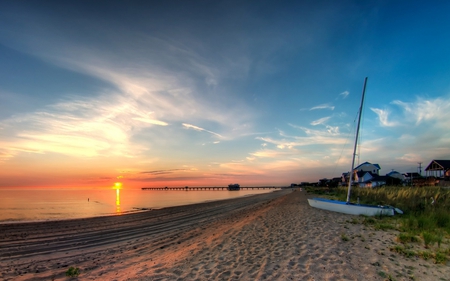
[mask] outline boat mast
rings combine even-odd
[[[353,172],[357,146],[357,141],[358,141],[360,125],[362,112],[364,100],[365,92],[368,77],[365,77],[362,94],[361,102],[359,110],[359,114],[357,126],[356,134],[352,159],[352,165],[351,169],[349,173],[349,180],[348,187],[347,198],[346,202],[349,203],[350,199],[351,188]]]

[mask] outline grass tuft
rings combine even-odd
[[[412,242],[419,242],[419,238],[416,236],[410,233],[400,233],[397,238],[398,238],[398,241],[404,244]]]
[[[351,239],[349,237],[344,234],[341,234],[341,240],[344,241],[348,241]]]
[[[435,263],[438,264],[445,264],[447,261],[447,255],[445,253],[441,252],[437,252],[435,256]]]

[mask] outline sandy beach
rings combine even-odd
[[[303,191],[284,190],[271,193],[229,200],[169,208],[119,216],[35,223],[6,224],[0,225],[0,280],[67,280],[65,273],[70,266],[79,267],[80,275],[74,280],[388,280],[389,276],[395,280],[450,280],[450,265],[435,265],[431,260],[425,261],[418,258],[406,258],[389,250],[390,246],[397,244],[395,231],[376,231],[363,225],[350,223],[352,216],[310,208],[307,202],[308,195]],[[342,235],[349,237],[348,241],[341,240]]]

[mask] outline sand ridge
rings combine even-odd
[[[0,225],[0,278],[4,280],[68,280],[64,273],[71,266],[79,267],[81,272],[77,280],[386,280],[389,275],[396,280],[448,280],[450,273],[449,265],[436,265],[429,261],[405,258],[389,251],[389,246],[396,244],[396,231],[375,231],[363,225],[350,223],[351,216],[311,208],[305,199],[309,196],[302,191],[285,190],[271,193],[236,199],[177,207],[121,216],[32,224]],[[349,236],[349,241],[342,241],[341,235]]]

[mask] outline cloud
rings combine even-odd
[[[9,137],[3,143],[8,156],[2,159],[14,157],[13,148],[19,151],[53,152],[76,156],[118,155],[129,157],[137,156],[151,146],[153,140],[147,135],[160,134],[170,124],[183,122],[185,128],[206,132],[220,138],[235,138],[247,134],[252,134],[251,121],[254,117],[253,110],[243,103],[228,95],[220,95],[219,91],[213,96],[209,96],[209,88],[220,84],[222,73],[227,71],[224,65],[212,63],[200,54],[195,53],[179,42],[147,37],[142,38],[143,44],[155,52],[140,51],[124,53],[123,49],[113,47],[107,51],[95,47],[73,42],[47,34],[49,45],[43,46],[38,37],[16,39],[22,40],[24,50],[19,49],[46,62],[102,81],[113,86],[112,89],[101,89],[86,96],[70,95],[61,95],[58,101],[47,105],[33,112],[17,114],[11,118],[0,121],[1,132]],[[147,144],[135,142],[145,130]],[[214,128],[209,130],[193,125],[197,123],[205,123]],[[223,104],[234,104],[230,107],[224,107]],[[167,61],[161,60],[160,56],[166,57]],[[168,128],[166,134],[171,135]],[[221,135],[215,129],[220,129]]]
[[[289,152],[276,150],[272,150],[266,149],[267,150],[262,150],[251,153],[249,154],[255,157],[264,158],[278,158],[281,156],[293,155],[291,154],[293,153]]]
[[[202,131],[207,132],[218,137],[223,138],[220,134],[213,132],[197,126],[185,123],[182,124],[185,128],[189,129],[193,129],[197,131]]]
[[[139,173],[142,174],[148,174],[155,175],[170,174],[174,172],[181,171],[188,171],[185,169],[169,169],[167,170],[162,170],[148,171],[144,171]]]
[[[136,120],[146,123],[156,125],[162,126],[166,126],[169,124],[167,123],[162,121],[151,119],[139,117],[135,117],[131,119]]]
[[[450,115],[450,100],[447,98],[438,98],[426,100],[426,99],[419,97],[413,102],[404,102],[397,100],[393,101],[392,104],[399,106],[404,112],[406,118],[414,120],[417,125],[424,122],[430,122],[435,121],[437,126],[438,124],[443,125],[448,128],[450,128],[449,122],[448,122]]]
[[[339,136],[340,136],[340,131],[339,126],[331,126],[329,125],[325,126],[325,129],[312,129],[302,126],[298,126],[293,124],[289,124],[291,127],[302,130],[308,137],[326,137],[335,138]],[[297,138],[303,138],[301,137],[294,137]]]
[[[340,92],[339,97],[342,97],[344,99],[348,97],[349,93],[348,91],[345,91],[341,93]]]
[[[138,144],[130,145],[131,137],[147,125],[134,119],[141,110],[136,102],[132,100],[127,100],[117,93],[108,93],[110,94],[92,98],[72,97],[58,103],[50,105],[38,111],[14,116],[1,122],[3,128],[2,131],[9,136],[4,140],[6,148],[10,150],[18,150],[37,153],[54,152],[67,155],[89,157],[101,155],[113,155],[129,157],[135,156],[146,149]]]
[[[398,106],[401,110],[402,115],[398,110],[371,108],[371,110],[377,114],[381,126],[387,127],[402,126],[416,126],[428,124],[428,128],[433,127],[439,127],[443,129],[450,129],[450,125],[448,121],[450,117],[450,99],[440,97],[433,99],[426,99],[419,97],[413,102],[405,102],[398,100],[394,100],[391,104]],[[390,121],[393,117],[396,121]],[[397,113],[394,116],[392,113],[393,112]],[[393,115],[392,118],[389,117]]]
[[[4,149],[0,148],[0,163],[3,162],[4,162],[14,157],[16,153],[15,154],[14,150],[8,149]]]
[[[328,104],[322,104],[317,106],[316,106],[309,109],[310,111],[314,110],[323,109],[327,109],[334,110],[335,108],[335,107]]]
[[[399,123],[397,122],[392,122],[388,120],[389,115],[389,111],[381,109],[375,108],[369,108],[378,115],[378,118],[381,126],[386,127],[393,127],[399,125]]]
[[[330,116],[328,117],[324,117],[317,120],[311,122],[310,124],[313,126],[314,126],[326,123],[331,117]]]

